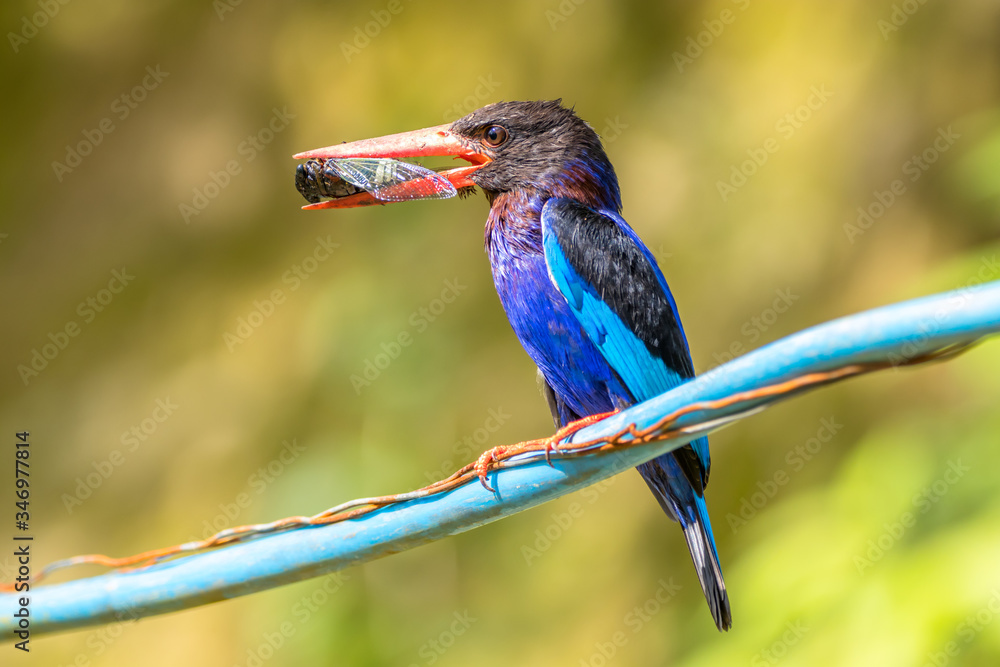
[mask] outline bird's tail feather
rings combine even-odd
[[[732,624],[731,610],[727,591],[721,569],[704,498],[696,495],[693,502],[686,506],[681,523],[690,553],[697,572],[702,589],[717,627],[723,631],[728,631]]]
[[[637,466],[638,470],[668,516],[681,524],[702,589],[717,627],[721,630],[729,630],[732,624],[730,605],[709,520],[705,498],[694,490],[671,453]]]

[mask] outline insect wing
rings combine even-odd
[[[388,158],[345,158],[343,159],[332,159],[328,162],[344,180],[369,192],[379,200],[395,202],[422,199],[441,199],[455,196],[458,192],[448,179],[436,172],[421,166]]]
[[[326,161],[326,169],[332,171],[343,180],[363,190],[371,191],[375,186],[375,180],[380,164],[394,161],[387,158],[348,158],[346,159],[330,159]]]
[[[394,166],[393,177],[373,191],[373,195],[380,200],[395,202],[422,199],[441,199],[453,197],[457,194],[457,190],[447,178],[432,170],[421,166],[404,162],[396,162]]]

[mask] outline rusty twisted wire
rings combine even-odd
[[[650,426],[640,429],[632,422],[613,434],[579,442],[568,441],[576,432],[616,413],[593,415],[569,424],[550,436],[491,449],[444,479],[410,492],[351,500],[310,516],[293,516],[267,523],[238,526],[223,530],[204,540],[189,542],[119,558],[98,554],[80,555],[48,564],[30,582],[36,583],[58,570],[85,564],[101,565],[122,571],[138,569],[169,559],[186,556],[275,532],[333,524],[362,516],[391,505],[444,493],[478,479],[486,489],[493,491],[486,481],[489,470],[510,468],[538,462],[543,457],[526,455],[541,454],[548,463],[553,458],[568,458],[584,455],[598,455],[713,428],[720,421],[714,418],[686,426],[676,424],[683,417],[699,411],[725,409],[742,404],[759,403],[744,410],[736,410],[725,421],[740,418],[781,398],[787,398],[805,389],[835,382],[851,377],[892,367],[914,365],[950,358],[974,346],[974,342],[949,346],[912,359],[852,364],[828,371],[809,373],[777,383],[715,399],[694,402],[669,413]],[[3,591],[13,590],[13,582],[0,586]]]

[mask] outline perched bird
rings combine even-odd
[[[438,172],[456,188],[480,187],[491,204],[485,230],[485,243],[497,292],[514,332],[535,364],[557,428],[593,414],[619,409],[661,394],[694,376],[690,354],[673,297],[653,256],[621,215],[622,202],[617,177],[595,130],[559,101],[495,102],[449,124],[304,152],[295,158],[401,158],[425,156],[456,156],[472,164]],[[704,498],[710,467],[708,443],[704,437],[637,467],[667,516],[680,523],[714,621],[721,631],[731,628],[731,611]],[[313,204],[305,208],[345,208],[383,202],[367,191]]]

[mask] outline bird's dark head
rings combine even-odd
[[[470,162],[469,166],[441,171],[457,188],[480,186],[491,201],[501,193],[527,191],[545,196],[571,197],[602,208],[620,210],[620,193],[616,175],[596,132],[571,109],[562,106],[560,100],[500,102],[483,107],[449,124],[378,138],[336,145],[299,154],[295,158],[316,158],[454,156]],[[314,208],[341,208],[374,203],[365,192],[349,197],[313,204]]]
[[[572,110],[564,107],[557,101],[502,102],[486,106],[454,122],[450,130],[471,144],[477,144],[480,151],[489,157],[489,162],[469,175],[469,179],[481,187],[491,198],[500,193],[524,189],[546,192],[556,196],[574,196],[579,199],[612,196],[613,202],[599,202],[618,208],[618,182],[612,166],[605,153],[598,134]]]

